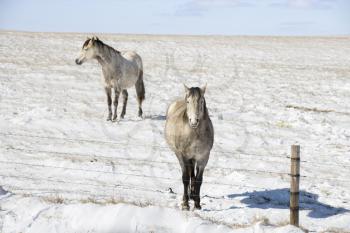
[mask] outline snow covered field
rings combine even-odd
[[[106,122],[107,105],[101,81],[101,70],[96,61],[77,66],[74,61],[87,35],[77,34],[0,32],[0,187],[0,232],[240,232],[303,232],[289,225],[289,193],[290,145],[301,144],[301,201],[300,224],[303,229],[312,232],[350,232],[350,37],[307,38],[299,37],[219,37],[118,35],[98,35],[102,41],[120,50],[135,50],[143,57],[146,98],[144,105],[145,120],[138,120],[135,91],[130,89],[126,118],[117,123]],[[193,87],[207,83],[206,101],[215,130],[215,143],[205,172],[202,188],[202,210],[184,212],[179,209],[183,189],[179,166],[175,156],[168,148],[163,136],[166,108],[170,102],[183,94],[182,82]]]

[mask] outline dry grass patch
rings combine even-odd
[[[326,113],[335,113],[345,115],[350,115],[350,113],[348,112],[341,112],[333,110],[327,109],[319,109],[315,107],[313,108],[306,107],[300,106],[291,105],[287,105],[286,108],[290,108],[299,110],[309,112]]]
[[[42,200],[48,203],[57,204],[61,204],[66,203],[66,200],[61,196],[57,194],[56,195],[48,196],[41,197]]]

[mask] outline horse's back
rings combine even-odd
[[[122,58],[122,60],[116,61],[120,63],[116,66],[118,70],[122,74],[115,80],[117,80],[117,84],[116,85],[121,89],[127,89],[135,85],[140,76],[140,74],[143,70],[141,57],[135,52],[133,51],[120,51],[120,55]]]
[[[140,56],[134,51],[122,51],[121,54],[122,57],[127,60],[131,62],[132,62],[136,63],[138,68],[142,70],[142,60]]]

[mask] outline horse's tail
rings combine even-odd
[[[142,68],[139,72],[139,76],[137,81],[135,85],[137,95],[137,99],[140,106],[142,103],[145,99],[145,88],[143,80],[143,72]]]

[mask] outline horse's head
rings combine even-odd
[[[204,95],[206,88],[206,84],[205,86],[201,88],[197,87],[193,87],[189,88],[185,85],[184,84],[186,95],[185,99],[186,101],[186,109],[187,115],[189,122],[190,127],[193,128],[197,128],[204,115],[206,106],[205,107],[205,102]]]
[[[98,50],[97,52],[96,45],[95,47],[97,41],[99,41],[99,39],[95,36],[90,39],[88,37],[86,41],[85,41],[80,52],[79,56],[75,61],[76,64],[79,65],[83,64],[85,61],[96,57]]]

